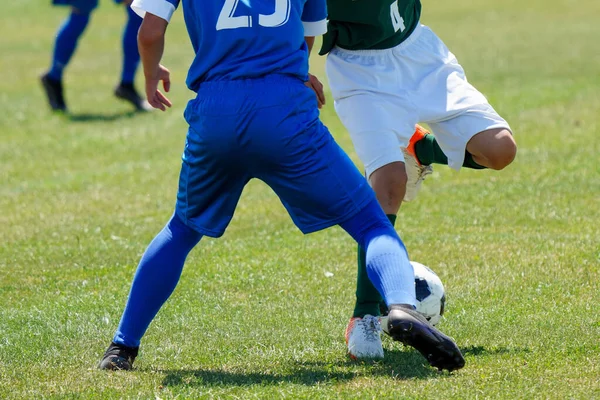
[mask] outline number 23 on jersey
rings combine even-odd
[[[253,21],[252,16],[246,15],[233,16],[235,13],[240,0],[225,0],[224,5],[219,15],[216,26],[216,30],[244,28],[252,27]],[[273,0],[275,3],[275,9],[273,13],[268,15],[262,14],[258,14],[258,24],[263,27],[278,27],[283,25],[289,20],[291,5],[289,0]]]

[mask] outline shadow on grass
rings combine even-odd
[[[162,384],[166,386],[199,386],[206,387],[215,386],[219,387],[232,386],[277,385],[283,383],[299,384],[308,386],[349,381],[358,378],[369,376],[384,376],[399,380],[414,379],[449,378],[454,373],[440,372],[430,367],[421,355],[416,351],[400,349],[391,349],[386,351],[386,359],[379,361],[355,361],[349,360],[331,363],[314,361],[290,362],[289,366],[281,365],[282,372],[238,372],[220,369],[188,369],[155,371],[165,374]],[[516,353],[527,353],[531,351],[526,348],[514,348],[500,347],[487,349],[483,346],[470,346],[461,349],[465,356],[481,356]]]
[[[130,118],[138,114],[143,113],[143,111],[129,110],[131,111],[125,111],[114,113],[107,114],[95,113],[68,114],[64,115],[67,119],[73,122],[108,122],[117,120],[121,119]]]
[[[277,385],[281,383],[291,383],[307,385],[309,386],[329,382],[334,382],[347,381],[353,379],[355,375],[350,371],[329,371],[318,368],[305,367],[292,372],[278,373],[250,372],[234,372],[215,369],[182,370],[160,371],[166,374],[162,383],[165,386],[251,386],[257,385],[261,386],[270,385]]]
[[[447,374],[442,374],[429,367],[419,353],[395,350],[387,351],[385,360],[379,361],[364,361],[358,362],[349,360],[335,363],[303,361],[294,363],[288,366],[281,365],[282,372],[236,372],[219,369],[189,369],[156,371],[165,374],[162,384],[166,386],[231,386],[278,385],[282,383],[289,383],[310,386],[321,384],[343,382],[366,376],[385,376],[397,379],[425,379],[440,376],[451,376]]]
[[[485,356],[501,354],[505,354],[528,353],[532,351],[527,348],[520,348],[518,347],[514,348],[502,347],[486,348],[483,346],[470,346],[461,348],[461,350],[464,356]]]

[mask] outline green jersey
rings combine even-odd
[[[402,42],[412,33],[419,21],[421,10],[421,0],[327,0],[328,14],[328,30],[323,39],[323,43],[320,54],[326,54],[335,46],[350,50],[385,49],[394,47]]]

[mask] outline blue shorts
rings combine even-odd
[[[315,94],[300,79],[284,76],[273,76],[257,80],[209,82],[200,85],[197,98],[189,102],[184,114],[189,125],[179,182],[176,213],[188,226],[207,236],[218,237],[223,234],[233,215],[244,186],[253,178],[261,179],[275,191],[296,225],[304,233],[314,232],[348,220],[362,210],[375,196],[364,177],[339,146],[319,119]]]
[[[98,0],[52,0],[52,5],[57,5],[70,6],[75,8],[82,12],[88,13],[94,10],[98,5]],[[123,3],[123,0],[113,0],[118,4]]]

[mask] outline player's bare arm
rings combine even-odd
[[[165,111],[167,107],[171,107],[172,102],[157,88],[161,80],[163,83],[164,92],[169,92],[170,88],[170,74],[169,70],[160,64],[164,49],[165,34],[168,22],[162,18],[150,13],[146,13],[138,34],[138,45],[144,71],[145,79],[145,85],[147,100],[152,107]]]
[[[324,92],[324,88],[322,84],[316,76],[309,73],[308,76],[308,80],[305,84],[314,91],[317,97],[318,104],[318,108],[321,109],[324,104],[325,106],[326,102]],[[305,40],[308,48],[308,54],[310,55],[314,44],[315,38],[314,36],[305,36]]]

